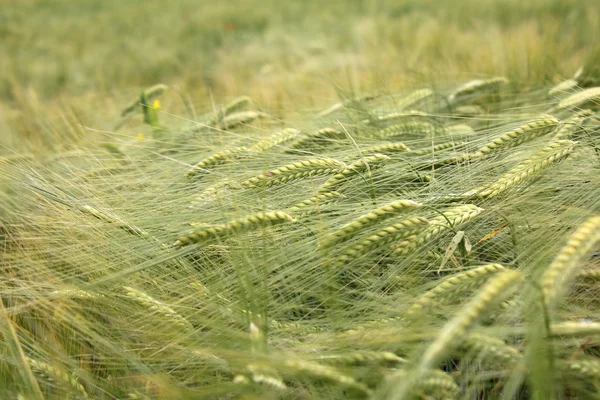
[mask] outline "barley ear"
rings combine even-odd
[[[546,303],[551,308],[567,290],[572,278],[580,267],[583,260],[600,240],[600,216],[593,216],[587,220],[572,233],[566,245],[562,248],[549,267],[547,268],[542,277],[542,287]]]

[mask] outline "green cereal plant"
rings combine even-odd
[[[413,395],[420,395],[416,398],[434,398],[451,399],[455,398],[459,391],[459,388],[451,375],[439,370],[431,369],[425,373],[418,381],[413,389]],[[405,379],[408,374],[407,369],[400,369],[388,378],[389,381]]]
[[[560,127],[556,131],[554,137],[556,139],[569,139],[570,137],[575,135],[583,130],[582,125],[586,119],[593,115],[592,111],[588,109],[583,110],[579,111],[574,114],[562,123]]]
[[[563,293],[567,291],[571,278],[575,275],[583,260],[600,240],[600,216],[596,215],[589,218],[572,233],[567,242],[544,273],[542,277],[542,287],[545,301],[548,306],[552,307]]]
[[[420,156],[438,152],[444,150],[453,148],[460,144],[461,143],[453,142],[447,142],[449,143],[444,143],[421,149],[412,152],[411,154],[418,156]]]
[[[435,93],[430,89],[425,88],[423,89],[419,89],[414,91],[406,96],[399,99],[394,105],[398,110],[402,111],[406,110],[427,99],[432,97]]]
[[[568,140],[555,140],[543,149],[535,153],[529,158],[512,168],[491,184],[466,192],[460,197],[467,198],[477,197],[483,199],[488,199],[496,196],[510,189],[523,182],[534,178],[542,171],[549,166],[562,160],[571,154],[576,143]]]
[[[397,400],[406,398],[427,374],[429,370],[436,367],[443,359],[449,353],[463,342],[466,335],[476,322],[485,315],[494,303],[499,303],[501,298],[505,298],[517,289],[524,276],[517,270],[504,270],[489,279],[485,286],[480,289],[473,298],[457,311],[452,319],[446,323],[436,338],[419,357],[416,368],[407,376],[403,379],[397,379],[392,382],[389,399]]]
[[[578,377],[584,377],[596,383],[600,381],[600,363],[597,359],[591,358],[587,358],[572,360],[567,360],[563,361],[561,366],[563,371],[570,373]]]
[[[346,197],[340,193],[336,191],[332,191],[319,194],[304,200],[296,204],[288,209],[288,212],[292,214],[298,214],[300,215],[309,212],[311,208],[317,208],[321,205],[337,201]]]
[[[80,210],[95,217],[96,218],[112,226],[115,226],[129,233],[134,235],[143,237],[149,235],[145,231],[135,226],[125,222],[116,217],[111,216],[88,205],[81,205]]]
[[[448,101],[452,104],[478,93],[483,93],[496,90],[501,86],[508,83],[508,79],[501,77],[496,77],[488,79],[479,79],[470,81],[456,88],[448,97]]]
[[[313,360],[330,364],[338,364],[347,365],[358,364],[375,363],[398,364],[406,363],[406,360],[396,355],[395,353],[387,351],[355,351],[349,353],[333,354],[316,356]]]
[[[292,143],[289,147],[293,150],[299,150],[314,149],[327,144],[330,144],[336,141],[341,140],[346,138],[346,134],[338,130],[331,128],[323,128],[314,132],[307,134],[303,137]]]
[[[215,166],[224,164],[231,160],[239,159],[241,157],[249,150],[246,146],[242,146],[231,149],[219,152],[212,155],[204,159],[196,164],[190,169],[186,172],[185,177],[193,177],[200,174],[208,172],[208,168],[209,169]]]
[[[444,134],[445,133],[449,135],[461,136],[468,135],[472,135],[476,132],[475,131],[472,127],[466,124],[455,124],[453,125],[445,126],[444,130]]]
[[[224,179],[226,180],[221,180],[212,185],[209,186],[196,197],[191,203],[191,207],[194,207],[203,202],[209,200],[213,199],[220,195],[227,193],[234,190],[242,189],[243,187],[236,181],[232,179]]]
[[[398,240],[415,234],[423,229],[430,222],[422,217],[407,218],[377,231],[373,234],[361,240],[356,243],[341,249],[340,255],[336,257],[334,264],[337,266],[343,265],[364,255],[373,250],[384,247]]]
[[[295,139],[300,135],[300,131],[296,129],[292,128],[287,128],[273,134],[253,145],[249,147],[249,151],[266,151],[271,149],[285,144],[290,142]]]
[[[399,213],[403,213],[409,211],[422,207],[422,204],[409,200],[397,200],[377,208],[366,214],[359,217],[324,239],[319,247],[322,249],[329,248],[337,244],[345,241],[356,235],[361,231],[370,226],[374,225],[394,216]]]
[[[410,306],[406,312],[409,315],[414,315],[421,312],[433,302],[435,298],[437,298],[449,292],[451,292],[461,288],[467,283],[478,282],[481,278],[486,278],[490,275],[505,270],[504,266],[497,264],[488,264],[477,267],[468,270],[442,279],[434,288],[417,298],[415,302]]]
[[[520,126],[486,144],[474,153],[472,158],[477,159],[482,159],[487,156],[496,152],[512,148],[521,144],[550,133],[554,131],[558,126],[560,122],[557,118],[550,116],[545,116],[541,118],[531,121]]]
[[[389,154],[398,153],[411,152],[410,148],[404,144],[399,142],[397,143],[388,143],[365,148],[362,152],[369,154],[373,154],[378,153],[383,154],[387,153]]]
[[[181,328],[193,329],[192,325],[183,317],[170,307],[145,293],[132,287],[124,286],[123,289],[125,290],[127,297],[128,297],[145,308],[163,317],[175,325]]]
[[[374,170],[381,168],[390,160],[390,157],[382,154],[374,154],[371,156],[365,157],[352,163],[324,183],[317,191],[321,193],[334,190],[345,183],[350,179],[365,172],[369,173]]]
[[[252,111],[243,111],[230,114],[227,115],[219,122],[218,127],[226,130],[230,130],[236,128],[240,126],[246,125],[256,120],[256,119],[265,117],[265,114],[260,112],[250,110]]]
[[[396,124],[383,128],[373,133],[374,138],[383,140],[407,134],[430,134],[436,132],[444,133],[444,127],[435,127],[432,123],[424,121],[411,121],[407,122]]]
[[[269,187],[313,176],[330,175],[338,173],[344,170],[345,164],[340,161],[332,159],[311,159],[300,161],[283,166],[257,176],[251,178],[241,183],[242,186],[247,188],[258,187]]]
[[[43,374],[48,376],[58,381],[68,384],[71,388],[75,389],[80,397],[87,399],[90,398],[83,386],[76,377],[68,374],[61,369],[57,367],[51,365],[45,362],[32,359],[27,356],[27,361],[28,361],[33,371],[39,374]]]
[[[343,102],[339,102],[334,104],[327,109],[317,114],[315,117],[322,118],[334,113],[334,112],[343,108],[347,108],[351,107],[356,104],[373,100],[381,96],[380,94],[368,94],[351,99]]]
[[[390,123],[396,120],[402,120],[406,122],[409,121],[432,117],[427,113],[421,111],[411,110],[407,111],[396,112],[379,115],[373,115],[368,119],[363,120],[360,122],[366,125],[373,124],[385,124]]]
[[[482,355],[485,360],[490,361],[499,362],[511,365],[516,364],[523,360],[523,356],[519,350],[514,347],[509,345],[500,339],[477,332],[473,332],[466,336],[465,340],[462,346],[464,349]]]
[[[274,225],[291,222],[295,222],[295,219],[287,213],[280,211],[273,212],[263,212],[251,215],[242,219],[236,220],[230,222],[201,229],[180,237],[174,244],[175,248],[192,244],[206,244],[217,240],[221,240],[232,235],[255,230],[261,227]]]
[[[481,213],[483,209],[471,204],[461,205],[446,210],[439,216],[432,219],[428,227],[422,231],[412,236],[410,236],[395,246],[394,255],[401,256],[406,256],[417,250],[419,247],[446,230],[457,227],[471,220]]]
[[[263,384],[274,388],[282,391],[287,389],[287,387],[283,381],[278,375],[276,370],[268,367],[255,364],[250,364],[246,367],[251,377],[252,382],[259,384]],[[239,383],[241,379],[237,378]]]
[[[594,336],[600,334],[600,323],[596,322],[581,321],[577,322],[573,321],[568,321],[566,322],[560,322],[551,324],[550,329],[550,335],[555,338],[576,337],[583,337]]]
[[[573,94],[564,99],[560,101],[558,105],[558,109],[567,109],[576,108],[589,103],[596,104],[600,101],[600,87],[594,87]]]
[[[319,379],[330,381],[348,387],[358,390],[369,396],[371,393],[367,386],[350,376],[345,374],[339,370],[330,366],[326,366],[315,362],[305,360],[290,358],[285,358],[276,365],[282,370],[295,376],[303,374]]]
[[[215,126],[220,125],[223,119],[230,114],[239,111],[247,106],[252,103],[252,99],[247,96],[242,96],[233,100],[229,103],[215,112],[213,116],[208,119],[205,124],[209,126]]]
[[[487,112],[480,106],[476,105],[462,105],[464,106],[459,106],[454,110],[455,114],[459,117],[474,117],[483,115]]]
[[[588,269],[590,270],[585,270],[577,272],[577,277],[585,279],[595,280],[596,281],[600,281],[600,270],[594,269]]]
[[[411,151],[405,144],[401,143],[388,143],[369,147],[361,151],[368,154],[380,153],[381,154],[389,154],[409,152]]]
[[[577,80],[573,79],[567,79],[552,87],[548,92],[549,95],[553,96],[562,94],[570,91],[574,89],[578,86],[578,84]]]

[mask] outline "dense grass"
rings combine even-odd
[[[209,6],[183,0],[176,9],[161,2],[20,2],[2,8],[1,88],[0,153],[0,389],[6,398],[182,399],[187,398],[424,398],[598,398],[600,314],[598,304],[600,229],[598,72],[595,68],[598,9],[593,2],[462,1],[458,2],[240,2]],[[161,81],[169,86],[165,92],[149,87]]]

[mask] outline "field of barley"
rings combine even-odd
[[[124,399],[386,399],[600,399],[600,5],[595,1],[555,0],[426,0],[236,1],[215,2],[21,0],[0,6],[0,399]]]

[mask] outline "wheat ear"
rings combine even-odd
[[[341,140],[347,138],[345,133],[332,128],[324,128],[314,132],[308,134],[294,142],[289,146],[293,150],[303,150],[313,148],[332,143],[336,141]]]
[[[174,243],[174,246],[182,246],[199,243],[205,244],[217,240],[223,239],[231,235],[254,230],[264,226],[269,226],[289,222],[295,222],[294,218],[283,212],[277,211],[275,212],[267,212],[254,214],[242,219],[232,221],[226,224],[216,225],[198,230],[189,234],[182,236]]]
[[[536,177],[543,170],[553,164],[569,156],[573,150],[575,142],[564,140],[556,140],[545,148],[534,154],[528,159],[514,167],[505,173],[497,180],[491,184],[483,187],[474,189],[463,194],[461,197],[466,198],[474,197],[485,198],[492,198],[510,189],[518,184]]]
[[[216,113],[205,122],[205,125],[212,126],[216,126],[222,121],[224,117],[232,113],[240,110],[248,105],[252,102],[251,98],[247,96],[242,96],[233,100],[229,103],[223,107],[217,110]]]
[[[481,80],[479,79],[470,81],[462,85],[453,91],[448,97],[448,101],[451,103],[455,103],[465,97],[478,93],[494,90],[503,85],[508,83],[507,79],[503,77],[495,77],[489,79]]]
[[[447,142],[449,143],[444,143],[440,144],[430,147],[417,150],[411,153],[412,154],[419,156],[437,152],[456,147],[456,146],[461,143],[451,142]]]
[[[417,299],[406,311],[408,315],[414,315],[421,312],[425,308],[432,303],[435,298],[461,287],[465,283],[476,281],[491,274],[494,274],[505,269],[501,264],[487,264],[448,277],[443,279],[432,289],[428,291]]]
[[[294,374],[306,374],[318,378],[327,380],[338,383],[344,386],[351,387],[369,395],[371,392],[366,386],[355,379],[330,366],[325,366],[314,362],[296,359],[292,359],[288,358],[281,361],[280,366],[284,369]]]
[[[574,114],[563,123],[556,131],[555,135],[555,139],[567,139],[579,132],[583,130],[581,126],[587,118],[593,115],[592,111],[588,109],[584,109]]]
[[[413,236],[408,237],[403,241],[397,244],[393,255],[401,256],[405,256],[415,251],[420,246],[429,241],[437,235],[450,228],[457,227],[471,220],[481,213],[483,209],[473,205],[469,204],[451,208],[443,212],[443,216],[438,216],[431,220],[429,227]]]
[[[186,172],[185,177],[191,177],[208,171],[208,169],[218,165],[222,165],[231,160],[237,159],[249,149],[245,146],[241,146],[236,148],[216,153],[206,158],[194,165],[191,169]]]
[[[333,364],[354,364],[377,363],[391,363],[398,364],[405,363],[406,360],[396,355],[395,353],[387,351],[354,351],[356,352],[328,355],[315,356],[314,361],[323,362]]]
[[[321,249],[329,248],[339,243],[347,240],[354,236],[359,232],[367,227],[374,225],[391,217],[399,213],[401,213],[416,209],[422,206],[422,204],[409,200],[398,200],[380,207],[366,214],[359,217],[324,239],[320,246]]]
[[[498,361],[507,364],[515,364],[519,362],[523,359],[523,355],[515,348],[507,344],[502,340],[497,338],[481,334],[482,333],[471,333],[466,338],[462,346],[467,350],[480,354],[487,358],[491,356],[493,361]]]
[[[82,398],[88,399],[89,397],[85,389],[78,380],[60,369],[49,364],[45,362],[32,359],[27,356],[27,360],[33,370],[39,373],[45,374],[59,381],[61,381],[67,384],[77,391]]]
[[[406,152],[410,152],[410,150],[405,144],[401,143],[388,143],[386,144],[378,145],[366,148],[362,152],[369,154],[377,153],[384,154],[391,154],[400,152],[401,153]]]
[[[558,107],[560,109],[564,109],[578,107],[589,102],[593,102],[596,103],[600,101],[600,87],[593,87],[571,95],[564,99],[559,102]]]
[[[139,290],[128,286],[123,286],[124,291],[125,290],[128,297],[145,308],[162,316],[173,323],[177,326],[182,328],[191,329],[194,327],[183,317],[170,307]]]
[[[573,79],[567,79],[552,87],[548,92],[548,94],[552,96],[564,93],[568,91],[570,91],[578,86],[578,84],[577,80]]]
[[[378,94],[368,94],[345,101],[336,103],[327,109],[317,114],[317,117],[321,118],[329,115],[340,109],[350,107],[357,103],[365,101],[370,101],[381,96]]]
[[[340,266],[345,264],[375,249],[383,247],[398,240],[415,234],[423,229],[423,226],[429,223],[427,219],[420,217],[413,217],[398,222],[392,225],[386,227],[378,231],[357,243],[342,249],[341,254],[335,259],[335,265]]]
[[[264,113],[256,111],[243,111],[230,114],[224,117],[218,126],[226,130],[230,130],[240,126],[248,124],[259,118],[267,116]]]
[[[444,132],[444,128],[435,126],[431,123],[423,121],[411,121],[392,125],[377,131],[372,134],[373,137],[383,140],[406,134],[412,134],[416,133],[421,134],[430,134],[436,132]]]
[[[331,159],[311,159],[309,160],[304,160],[283,166],[263,174],[251,178],[241,183],[242,186],[247,188],[258,187],[267,187],[297,180],[308,177],[324,175],[330,175],[338,173],[344,170],[345,164],[337,160]]]
[[[325,182],[318,190],[319,193],[333,190],[348,181],[348,179],[365,172],[369,173],[374,170],[383,167],[391,157],[381,154],[374,154],[374,155],[358,160],[348,166]]]
[[[397,109],[403,111],[433,96],[434,92],[430,89],[424,88],[426,89],[420,89],[416,90],[404,97],[400,99],[394,104]]]
[[[572,277],[574,276],[582,261],[600,240],[600,216],[593,216],[586,221],[575,230],[571,235],[567,243],[561,250],[549,267],[547,268],[542,277],[542,287],[546,304],[551,307],[567,289]]]
[[[600,335],[600,323],[594,322],[577,322],[570,321],[566,322],[560,322],[551,324],[550,329],[550,335],[553,337],[563,338],[566,337],[584,337],[596,335]]]
[[[270,149],[290,142],[298,137],[301,132],[297,130],[292,128],[286,128],[269,136],[263,140],[249,147],[249,151],[266,151]]]
[[[289,208],[288,212],[292,214],[301,213],[308,211],[306,209],[329,203],[334,202],[341,199],[346,197],[339,192],[333,191],[331,192],[327,192],[311,197],[300,202]]]
[[[508,149],[552,132],[556,129],[560,122],[557,118],[546,116],[546,117],[526,123],[511,131],[506,133],[483,146],[473,154],[472,158],[477,159],[481,159],[494,152]]]
[[[419,394],[418,398],[432,398],[451,399],[455,398],[459,391],[459,388],[450,374],[437,370],[433,369],[426,372],[415,385],[413,395]],[[405,379],[408,373],[407,369],[400,369],[387,379],[391,381],[396,379],[400,380]],[[436,394],[438,396],[431,397]]]
[[[462,342],[464,336],[479,318],[483,317],[486,311],[493,303],[498,302],[500,297],[504,297],[517,289],[523,277],[520,272],[513,270],[505,270],[492,277],[482,289],[466,304],[456,314],[444,327],[436,339],[429,346],[421,356],[418,365],[412,373],[394,386],[390,399],[402,399],[407,398],[408,394],[412,393],[413,389],[429,370],[436,367],[446,354]]]

